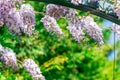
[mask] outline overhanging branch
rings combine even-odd
[[[81,4],[79,5],[75,5],[65,0],[32,0],[30,1],[35,1],[42,2],[55,4],[64,6],[76,9],[81,10],[86,12],[90,12],[90,13],[98,16],[113,22],[120,25],[120,20],[118,20],[118,17],[112,14],[108,14],[102,11],[98,10],[96,10],[96,9],[89,6],[90,5],[85,5]]]

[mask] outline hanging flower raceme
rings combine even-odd
[[[30,74],[33,78],[35,80],[45,80],[45,78],[42,74],[42,73],[39,68],[37,64],[31,59],[25,59],[24,61],[24,65],[23,66]]]
[[[46,11],[47,15],[48,15],[55,18],[56,19],[63,17],[64,14],[65,16],[66,8],[66,7],[53,4],[48,4],[46,8]]]
[[[16,54],[10,49],[4,49],[1,45],[0,48],[0,52],[1,56],[0,54],[0,60],[8,67],[10,67],[15,70],[19,67],[18,66],[16,58]]]
[[[12,8],[10,12],[9,12],[7,17],[5,17],[5,23],[11,33],[15,32],[13,33],[20,35],[21,35],[21,28],[23,25],[24,27],[23,22],[21,18],[19,11],[17,11],[14,7],[13,10]]]
[[[87,17],[82,20],[82,21],[84,24],[83,25],[83,29],[85,29],[87,34],[95,40],[99,42],[99,44],[103,44],[103,38],[102,31],[99,27],[94,21],[92,17],[88,16]]]
[[[63,33],[58,24],[57,23],[55,18],[51,17],[48,15],[45,16],[45,17],[41,19],[41,22],[43,22],[44,26],[48,32],[52,32],[57,34],[58,35],[62,35]]]
[[[69,8],[66,10],[66,14],[65,17],[68,21],[70,23],[74,24],[79,25],[79,20],[80,22],[79,17],[79,16],[76,10],[71,8]]]
[[[114,24],[113,24],[112,29],[120,38],[120,25]]]
[[[6,24],[6,27],[7,25],[9,31],[12,33],[14,32],[15,34],[20,35],[21,35],[22,32],[26,34],[27,35],[31,35],[35,25],[35,15],[34,10],[31,5],[25,4],[21,5],[20,10],[16,10],[15,6],[17,1],[17,3],[22,3],[23,0],[0,0],[0,26],[3,26],[1,25]]]
[[[22,6],[21,4],[20,13],[24,26],[21,27],[21,29],[23,32],[24,33],[27,35],[32,35],[32,31],[34,30],[35,26],[35,13],[33,7],[28,4],[23,4]]]
[[[79,26],[77,26],[74,24],[69,23],[67,28],[70,32],[74,39],[80,43],[80,39],[81,41],[84,37],[84,33],[83,33],[81,28],[79,24]]]
[[[84,37],[84,33],[82,31],[82,25],[79,19],[79,16],[77,12],[73,9],[69,8],[67,12],[65,13],[67,13],[66,16],[65,16],[68,21],[68,25],[67,29],[69,30],[72,35],[74,39],[80,43],[80,39],[81,41]]]

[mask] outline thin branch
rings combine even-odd
[[[41,2],[50,3],[60,5],[72,8],[80,10],[87,12],[91,12],[90,13],[103,18],[113,22],[119,25],[120,25],[120,20],[118,20],[118,18],[114,13],[110,14],[112,13],[107,13],[103,11],[97,10],[95,8],[91,7],[88,5],[81,4],[79,5],[75,5],[65,0],[31,0],[29,1],[34,1]]]

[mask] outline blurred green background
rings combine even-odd
[[[109,44],[105,43],[104,45],[100,46],[97,42],[92,39],[86,34],[86,41],[84,41],[79,44],[75,41],[73,39],[69,32],[66,28],[67,24],[67,21],[63,18],[62,18],[57,21],[60,26],[65,34],[65,37],[57,36],[47,32],[44,27],[40,20],[44,16],[40,14],[36,14],[36,28],[32,36],[27,37],[29,36],[22,35],[21,37],[14,35],[9,34],[6,27],[0,27],[0,42],[4,47],[8,47],[12,49],[17,55],[17,59],[21,61],[23,63],[24,59],[29,58],[33,59],[39,66],[42,72],[42,73],[46,78],[46,80],[112,80],[113,78],[113,68],[114,62],[113,60],[109,60],[108,57],[109,54],[113,49],[114,48],[112,44]],[[21,64],[18,62],[20,67],[19,70],[15,71],[9,68],[6,68],[0,61],[0,80],[32,80],[32,77],[30,77],[29,73],[23,69]],[[120,80],[120,50],[119,52],[120,43],[118,40],[116,45],[117,51],[117,55],[115,67],[114,72],[115,70],[115,80]],[[45,12],[45,6],[48,5],[44,3],[32,2],[25,2],[32,5],[36,11],[43,12]],[[104,28],[103,32],[104,38],[104,42],[108,41],[109,37],[110,39],[111,31]],[[90,16],[94,17],[95,20],[98,24],[100,27],[105,21],[105,20],[95,16],[91,15]],[[87,13],[80,11],[78,11],[80,15],[88,15]]]

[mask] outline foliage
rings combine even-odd
[[[87,42],[83,42],[79,44],[75,41],[73,39],[66,28],[67,24],[67,21],[63,18],[62,18],[57,21],[60,26],[65,34],[66,35],[62,37],[54,35],[51,34],[46,31],[41,22],[40,24],[40,19],[44,16],[41,14],[37,14],[36,17],[36,24],[35,28],[36,28],[32,36],[27,36],[23,35],[20,37],[17,36],[13,34],[12,35],[10,34],[9,33],[6,27],[0,27],[0,41],[3,46],[11,48],[17,54],[17,58],[21,61],[22,61],[26,58],[31,58],[35,60],[40,67],[41,70],[43,75],[46,77],[46,80],[112,80],[113,76],[113,61],[109,61],[107,60],[107,56],[109,51],[113,50],[113,46],[111,45],[105,44],[101,46],[97,45],[94,40],[88,37],[86,40],[87,40]],[[0,64],[0,80],[32,80],[32,76],[31,78],[30,76],[27,71],[26,71],[20,67],[17,71],[15,71],[11,70],[13,69],[7,68],[1,63]],[[29,2],[25,2],[32,5],[36,11],[43,12],[45,11],[45,3]],[[115,70],[116,76],[116,80],[119,80],[120,75],[120,71],[118,67],[118,65],[117,64]],[[104,39],[107,40],[109,35],[110,35],[110,31],[103,31]],[[97,17],[92,15],[98,23],[100,25],[102,24],[103,20],[103,19]],[[78,11],[80,15],[87,15],[83,13],[85,12],[80,11]],[[21,62],[19,62],[19,64],[21,67]]]

